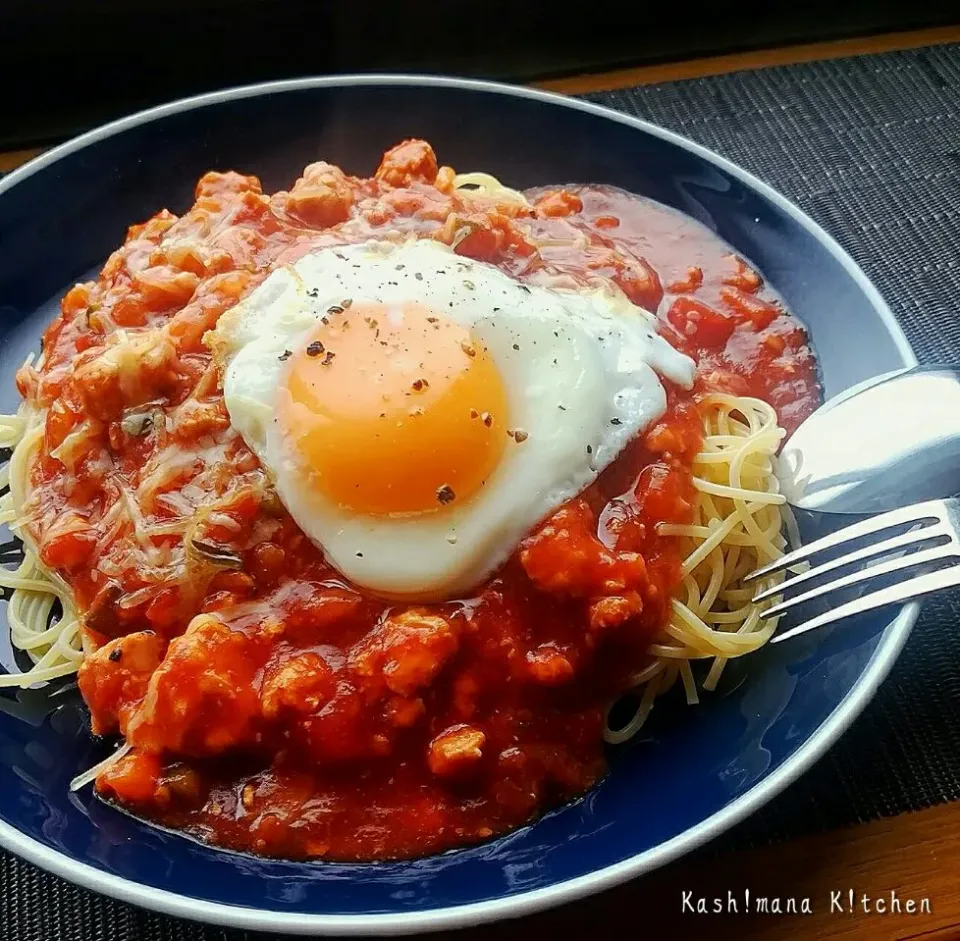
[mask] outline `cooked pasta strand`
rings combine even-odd
[[[0,587],[12,591],[6,613],[13,647],[24,652],[32,662],[32,667],[20,673],[0,674],[0,688],[26,688],[74,673],[78,670],[84,656],[80,626],[70,589],[59,577],[40,562],[24,522],[24,509],[28,495],[30,462],[43,437],[43,424],[24,408],[20,414],[0,416],[0,446],[13,448],[13,453],[7,466],[0,473],[0,488],[8,488],[0,498],[0,523],[19,523],[15,530],[24,544],[24,558],[15,570],[0,568]]]

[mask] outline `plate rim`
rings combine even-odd
[[[590,873],[530,891],[482,901],[415,912],[363,914],[325,914],[286,912],[214,902],[151,887],[101,870],[40,843],[0,819],[0,846],[37,866],[86,889],[171,916],[250,930],[332,935],[397,935],[470,926],[537,912],[608,889],[664,865],[688,853],[750,816],[803,774],[839,739],[870,701],[896,661],[919,615],[920,602],[906,604],[885,629],[859,680],[806,742],[771,774],[716,813],[662,844]],[[238,86],[183,98],[122,117],[77,136],[40,155],[0,179],[0,193],[89,145],[167,116],[222,102],[323,87],[384,86],[425,86],[477,91],[537,101],[584,112],[632,127],[695,154],[761,194],[813,236],[836,259],[867,297],[908,367],[919,363],[902,329],[875,286],[838,242],[796,205],[753,174],[706,147],[648,121],[590,102],[535,88],[484,80],[409,73],[370,73],[306,77]]]

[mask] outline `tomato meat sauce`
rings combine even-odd
[[[670,209],[615,189],[590,185],[529,192],[530,205],[459,191],[426,142],[406,141],[387,153],[373,178],[357,179],[324,162],[311,165],[289,191],[265,196],[256,177],[210,172],[198,182],[195,204],[180,218],[166,211],[131,229],[96,281],[72,287],[44,338],[42,364],[24,366],[17,381],[28,404],[46,417],[24,513],[42,561],[65,579],[75,594],[89,653],[78,676],[95,735],[123,735],[132,749],[97,778],[98,794],[144,817],[216,845],[278,857],[366,860],[415,856],[483,840],[586,792],[606,771],[603,738],[606,709],[648,661],[647,647],[664,622],[682,563],[672,540],[657,535],[658,522],[689,522],[694,500],[690,466],[701,442],[697,397],[714,389],[761,397],[777,408],[783,425],[793,428],[820,401],[815,363],[804,332],[754,270],[707,230]],[[345,582],[290,519],[260,464],[229,423],[218,370],[203,339],[220,316],[276,268],[317,249],[399,234],[440,240],[521,280],[579,284],[606,278],[659,317],[662,335],[700,364],[693,393],[669,386],[667,412],[584,492],[531,532],[497,576],[464,599],[429,606],[388,603]]]

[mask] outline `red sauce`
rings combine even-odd
[[[264,196],[255,177],[210,172],[198,183],[196,204],[180,219],[164,211],[131,232],[95,282],[73,287],[44,338],[45,364],[20,370],[20,392],[46,414],[45,437],[33,470],[28,522],[44,562],[59,571],[75,591],[92,648],[79,676],[95,734],[123,734],[134,750],[98,778],[98,792],[141,815],[221,846],[292,858],[379,859],[423,854],[486,839],[588,790],[606,770],[601,736],[605,707],[643,663],[680,575],[676,547],[654,530],[658,522],[689,520],[693,496],[689,467],[700,441],[697,395],[716,388],[765,398],[792,428],[819,400],[815,363],[803,331],[752,269],[705,229],[667,208],[610,188],[589,186],[531,193],[534,209],[463,198],[425,143],[413,141],[388,151],[374,179],[355,179],[326,164],[311,165],[290,191]],[[634,301],[660,313],[662,333],[700,363],[694,393],[668,387],[669,410],[583,493],[530,534],[500,573],[466,600],[414,607],[386,603],[345,583],[286,515],[259,463],[228,422],[218,371],[202,338],[220,315],[278,266],[310,251],[400,230],[438,239],[531,283],[556,274],[614,280]]]

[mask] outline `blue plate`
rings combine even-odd
[[[63,877],[107,894],[175,915],[248,928],[321,933],[398,933],[465,925],[531,911],[586,895],[651,870],[707,841],[760,807],[819,758],[868,702],[896,658],[917,616],[916,605],[763,651],[740,675],[741,684],[663,723],[615,759],[612,773],[584,799],[492,843],[413,862],[355,865],[277,862],[217,851],[135,820],[95,800],[88,789],[71,796],[67,783],[103,753],[88,736],[75,694],[0,693],[0,845]],[[280,82],[202,96],[143,112],[82,136],[33,161],[0,182],[0,408],[7,412],[18,404],[12,378],[69,285],[90,275],[122,240],[126,226],[167,207],[180,212],[191,204],[194,181],[210,168],[235,169],[259,175],[267,192],[287,187],[305,164],[322,158],[361,175],[371,173],[384,149],[407,136],[429,139],[445,164],[489,171],[516,188],[573,181],[610,183],[669,204],[702,221],[756,264],[811,330],[828,397],[879,373],[916,362],[905,338],[873,286],[837,244],[791,203],[728,161],[672,133],[597,106],[527,89],[443,78],[362,76]],[[0,660],[9,666],[11,650],[0,641]]]

